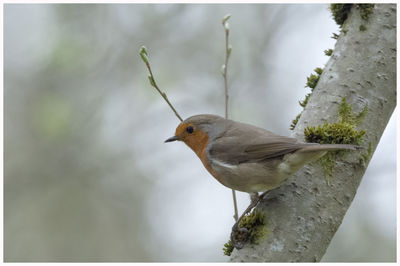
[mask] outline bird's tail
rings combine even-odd
[[[313,145],[308,145],[297,151],[302,152],[307,152],[322,151],[326,151],[345,150],[358,150],[363,149],[363,147],[355,145],[349,144],[315,144]]]

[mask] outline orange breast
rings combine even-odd
[[[184,142],[193,150],[203,163],[204,167],[208,170],[211,175],[221,182],[220,179],[217,174],[212,167],[211,168],[210,162],[207,156],[207,151],[206,151],[209,140],[209,139],[208,135],[204,132],[200,130],[198,130],[195,134],[186,140]]]

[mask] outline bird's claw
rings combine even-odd
[[[241,227],[239,227],[236,223],[232,228],[232,230],[230,238],[233,245],[236,249],[241,249],[247,241],[249,239],[250,233],[248,229]]]
[[[250,204],[240,217],[233,226],[230,238],[232,243],[235,248],[239,249],[243,248],[244,245],[248,240],[250,236],[250,231],[246,228],[242,227],[241,228],[239,224],[242,219],[246,214],[251,212],[252,209],[256,207],[258,203],[262,200],[267,193],[268,192],[265,192],[260,195],[257,193],[252,193],[251,196],[251,202]]]

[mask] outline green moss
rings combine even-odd
[[[311,91],[315,88],[319,80],[321,73],[322,75],[323,69],[318,67],[314,69],[315,74],[311,73],[309,77],[307,77],[307,82],[305,87],[307,87],[311,88]],[[303,101],[299,101],[300,106],[301,106],[304,108],[306,106],[311,95],[311,93],[308,93]],[[298,121],[301,115],[301,113],[296,116],[296,117],[292,122],[290,126],[290,129],[293,130],[297,124]]]
[[[368,144],[368,148],[366,152],[361,153],[360,164],[361,164],[365,167],[370,160],[372,156],[373,153],[372,148],[372,144],[370,141]]]
[[[308,93],[303,101],[299,101],[300,106],[302,106],[304,108],[306,106],[311,95],[311,93]]]
[[[327,185],[330,186],[330,179],[332,175],[334,169],[335,161],[335,157],[333,153],[330,152],[325,155],[326,156],[321,157],[318,161],[322,167],[324,174]]]
[[[322,75],[323,69],[321,68],[317,68],[313,70],[318,74],[316,75],[311,73],[309,77],[307,77],[307,82],[305,87],[308,87],[312,89],[313,90],[316,86],[319,80],[321,73]]]
[[[305,138],[307,142],[325,144],[351,144],[360,145],[363,137],[366,132],[363,130],[358,131],[354,128],[355,126],[351,124],[343,122],[338,123],[334,123],[330,124],[326,123],[322,126],[314,127],[309,127],[305,128],[304,132]],[[335,152],[329,152],[318,160],[318,161],[322,167],[327,184],[330,185],[330,179],[333,173],[336,159],[337,156],[343,156],[346,151],[337,151]]]
[[[313,70],[319,75],[321,75],[323,71],[323,69],[318,67]]]
[[[349,105],[344,97],[341,102],[338,109],[338,114],[339,122],[330,124],[326,123],[317,127],[314,126],[310,127],[306,127],[304,131],[305,139],[307,142],[325,144],[354,144],[359,145],[365,132],[363,129],[359,131],[355,129],[356,125],[360,124],[365,117],[368,111],[368,105],[366,104],[361,112],[357,114],[354,113],[350,104]]]
[[[333,49],[327,49],[329,50],[324,50],[325,55],[327,56],[331,56],[333,52]]]
[[[311,74],[307,79],[306,87],[309,87],[313,89],[315,88],[319,80],[319,76],[314,74]]]
[[[223,249],[224,255],[229,256],[230,256],[234,248],[234,247],[232,243],[230,239],[228,242],[224,244],[224,248]]]
[[[298,121],[301,116],[301,112],[300,115],[299,113],[293,121],[292,119],[292,122],[290,126],[290,130],[294,130],[294,129],[296,126]]]
[[[330,7],[331,12],[336,23],[341,27],[342,27],[344,23],[347,18],[352,6],[352,4],[331,4]]]
[[[358,145],[361,143],[362,137],[365,133],[364,129],[360,131],[355,130],[354,125],[347,123],[342,122],[338,123],[330,123],[332,124],[325,123],[321,126],[320,124],[318,127],[311,126],[304,129],[305,140],[310,143],[331,144],[354,144]]]
[[[347,103],[346,99],[342,98],[341,102],[338,109],[338,113],[339,121],[342,123],[346,123],[351,124],[355,126],[361,123],[364,119],[368,111],[368,104],[366,104],[361,112],[357,114],[353,113],[351,105]]]
[[[374,8],[374,4],[331,4],[330,7],[331,12],[335,21],[340,27],[342,32],[346,35],[347,31],[348,31],[345,27],[345,23],[349,13],[352,7],[355,6],[356,9],[359,10],[359,13],[362,19],[367,21]],[[365,31],[367,28],[363,25],[362,24],[359,28],[360,31]],[[334,35],[334,38],[337,39],[338,35]]]
[[[352,109],[351,105],[348,104],[345,98],[342,98],[341,102],[338,109],[338,115],[341,122],[345,122],[354,123],[354,114],[352,114]]]
[[[368,104],[365,104],[365,105],[362,111],[357,115],[355,117],[354,123],[357,125],[359,125],[365,118],[368,112]]]
[[[335,123],[324,123],[323,125],[308,127],[304,129],[305,142],[325,144],[351,144],[360,145],[363,137],[367,131],[363,130],[356,130],[355,127],[363,121],[368,111],[368,105],[366,104],[360,113],[353,113],[351,105],[347,103],[345,98],[343,97],[338,109],[338,118],[339,122]],[[326,180],[329,186],[329,178],[333,173],[336,157],[337,156],[345,154],[345,151],[340,151],[336,152],[329,152],[319,160],[323,169]],[[368,156],[372,156],[372,149],[370,148],[360,160],[360,163],[369,161]]]
[[[374,4],[356,4],[356,8],[359,9],[360,15],[362,19],[367,20],[368,20],[369,16],[373,11],[374,7]]]
[[[247,215],[243,217],[239,224],[239,226],[247,229],[250,233],[249,239],[250,243],[255,244],[259,244],[263,238],[267,233],[266,224],[266,218],[265,216],[262,212],[255,210],[254,211]]]
[[[243,217],[239,224],[240,228],[246,228],[249,232],[249,236],[248,241],[252,244],[260,244],[261,240],[266,236],[267,232],[267,221],[265,215],[259,211],[255,210],[247,215]],[[225,256],[230,256],[234,248],[234,246],[230,239],[224,246],[223,250]]]

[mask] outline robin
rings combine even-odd
[[[306,164],[316,160],[321,157],[328,151],[340,150],[344,149],[355,150],[359,146],[344,144],[333,144],[301,143],[297,139],[278,135],[264,129],[251,125],[230,120],[216,115],[206,114],[191,116],[179,124],[173,137],[168,138],[165,142],[182,141],[194,151],[210,174],[218,181],[226,187],[251,194],[251,204],[235,223],[232,231],[245,229],[238,226],[240,221],[262,198],[267,192],[279,186],[289,177],[295,173]],[[243,244],[236,243],[231,233],[231,241],[239,249]],[[258,192],[265,192],[259,196]]]

